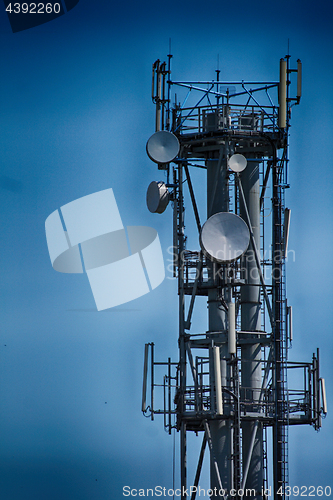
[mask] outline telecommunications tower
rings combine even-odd
[[[210,488],[215,498],[285,499],[288,482],[288,432],[291,425],[309,424],[319,430],[322,417],[327,412],[324,380],[319,376],[319,349],[310,362],[288,362],[288,350],[292,342],[292,308],[287,302],[285,264],[288,254],[290,211],[285,205],[285,190],[288,186],[288,144],[291,109],[301,98],[301,61],[297,60],[297,69],[290,69],[290,55],[281,58],[279,81],[220,81],[218,70],[214,81],[175,81],[171,79],[171,54],[166,62],[155,61],[152,71],[152,98],[156,108],[156,130],[147,143],[147,154],[166,177],[166,182],[151,182],[147,192],[147,206],[152,213],[163,213],[170,201],[173,206],[173,274],[178,280],[179,308],[179,360],[156,362],[153,342],[145,345],[142,411],[153,419],[156,414],[163,414],[165,429],[171,434],[172,428],[180,433],[180,471],[182,498],[187,498],[184,492],[191,484],[191,499],[196,499],[206,447],[210,455]],[[187,471],[187,439],[190,432],[203,436],[196,471]],[[188,250],[184,216],[186,199],[192,204],[193,218],[198,233],[196,249]],[[200,306],[198,296],[207,296],[207,327],[205,331],[191,331],[193,309]],[[288,373],[301,372],[301,385],[291,390],[287,384]],[[296,73],[295,97],[291,97],[292,73]],[[156,373],[164,366],[167,373],[159,380]],[[200,206],[204,193],[206,197],[205,214]],[[177,92],[173,105],[170,96],[175,88]],[[192,179],[198,179],[198,171],[202,178],[196,187]],[[183,91],[185,99],[181,105],[178,100]]]

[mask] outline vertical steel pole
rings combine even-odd
[[[283,381],[282,358],[282,337],[281,324],[282,320],[281,309],[282,298],[281,294],[282,264],[281,256],[282,252],[281,221],[281,202],[278,166],[275,161],[273,168],[273,210],[272,247],[273,251],[272,274],[272,298],[274,322],[274,375],[275,397],[275,416],[273,428],[273,470],[274,498],[285,498],[284,493],[282,496],[277,493],[284,486],[283,463],[283,453],[284,449],[283,438]]]
[[[178,275],[179,297],[179,353],[180,357],[179,361],[180,373],[179,402],[179,411],[178,411],[180,431],[181,479],[181,498],[185,500],[184,492],[186,491],[187,479],[187,461],[186,438],[186,423],[183,418],[185,410],[186,372],[186,355],[185,332],[184,328],[185,322],[185,317],[184,302],[185,298],[184,289],[184,258],[183,254],[184,250],[184,217],[183,194],[183,166],[181,163],[178,167],[178,253]]]
[[[260,279],[252,246],[250,245],[242,260],[242,269],[246,283],[241,290],[241,329],[245,332],[254,332],[249,334],[243,334],[243,343],[248,338],[249,343],[243,344],[241,352],[241,373],[243,394],[248,404],[248,411],[254,413],[260,411],[256,404],[259,400],[262,382],[261,378],[261,343],[253,343],[256,333],[261,330],[260,285]],[[254,416],[253,420],[243,421],[242,426],[242,446],[243,464],[249,463],[249,467],[245,487],[260,493],[263,485],[263,431],[260,423],[255,435],[254,446],[252,442],[256,421]],[[260,249],[260,194],[259,171],[259,162],[249,160],[246,169],[242,172],[241,177],[245,200],[247,207],[255,243],[258,250]],[[240,203],[241,216],[246,220],[244,204]]]
[[[219,158],[214,157],[207,160],[207,218],[218,212],[225,212],[229,211],[229,193],[227,169],[227,161],[224,147],[221,147]],[[231,470],[232,440],[230,419],[212,420],[210,426],[213,448],[222,483],[224,489],[228,489],[232,488],[231,481]],[[227,313],[222,306],[219,296],[218,279],[213,273],[219,269],[211,263],[208,268],[209,272],[209,279],[211,284],[216,286],[208,290],[208,332],[227,332]],[[221,378],[222,386],[227,386],[230,382],[230,367],[226,364],[229,357],[228,344],[225,343],[220,346],[221,370]],[[211,489],[216,488],[219,492],[219,484],[216,474],[216,466],[211,459],[211,467],[210,471],[211,479]],[[214,370],[214,364],[210,355],[210,374],[213,378]],[[224,413],[228,412],[228,408],[224,407]],[[230,301],[226,296],[226,302]]]

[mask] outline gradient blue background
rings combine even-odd
[[[150,181],[162,177],[145,153],[145,143],[154,130],[154,108],[151,102],[151,63],[166,56],[172,38],[173,79],[214,79],[218,54],[222,79],[277,80],[280,58],[286,55],[288,37],[294,68],[298,57],[303,61],[303,95],[300,106],[293,108],[290,155],[290,184],[286,200],[293,213],[289,247],[295,251],[296,261],[288,264],[288,299],[294,311],[294,345],[289,359],[309,362],[317,346],[321,348],[321,373],[327,384],[328,406],[332,411],[332,319],[332,184],[332,96],[333,66],[332,4],[324,1],[238,2],[119,2],[81,0],[75,8],[57,20],[13,35],[4,9],[0,12],[1,68],[0,206],[1,234],[0,269],[1,300],[0,305],[0,500],[93,500],[121,499],[124,484],[138,489],[159,485],[172,488],[172,438],[165,434],[161,417],[151,422],[140,414],[141,385],[144,342],[155,341],[157,359],[177,358],[177,300],[175,280],[168,279],[152,293],[123,306],[97,313],[86,275],[63,275],[52,270],[45,241],[44,222],[48,215],[63,204],[93,192],[112,187],[125,225],[148,225],[158,229],[165,257],[171,241],[171,210],[160,216],[149,213],[145,205],[145,192]],[[332,418],[330,413],[318,435],[310,426],[290,428],[290,485],[333,485]],[[189,446],[189,464],[193,475],[199,439],[193,438]]]

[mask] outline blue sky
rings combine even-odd
[[[162,419],[151,422],[140,414],[141,384],[144,342],[155,341],[157,358],[177,357],[177,306],[176,283],[168,278],[153,292],[119,308],[97,313],[86,275],[65,275],[52,270],[46,245],[44,223],[49,214],[66,203],[93,192],[112,187],[125,225],[145,225],[157,228],[166,259],[171,239],[171,212],[159,216],[148,213],[145,203],[146,186],[160,175],[145,153],[145,143],[154,130],[154,108],[151,102],[151,63],[166,56],[172,39],[173,79],[214,79],[218,55],[222,79],[277,80],[280,57],[286,56],[289,37],[293,65],[299,57],[303,63],[303,94],[300,106],[293,108],[290,147],[290,184],[286,200],[293,213],[289,246],[295,250],[296,261],[288,264],[288,301],[293,305],[295,341],[289,359],[309,362],[316,347],[320,347],[322,376],[326,378],[329,410],[333,401],[332,380],[332,210],[332,124],[333,38],[331,26],[333,6],[327,2],[281,2],[274,6],[262,1],[229,3],[186,1],[121,3],[81,0],[75,8],[61,18],[32,29],[12,34],[4,9],[0,14],[1,66],[0,213],[1,232],[0,385],[1,496],[2,500],[121,499],[123,485],[148,488],[157,485],[172,487],[172,439],[164,433]],[[309,427],[290,428],[290,481],[291,485],[331,485],[333,431],[330,413],[318,434]],[[191,450],[198,446],[194,439]]]

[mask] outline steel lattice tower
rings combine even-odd
[[[268,82],[221,82],[217,71],[216,80],[189,82],[171,80],[171,54],[167,63],[154,62],[152,76],[152,97],[156,107],[156,131],[147,144],[148,155],[167,176],[167,182],[153,183],[154,198],[148,190],[147,201],[150,211],[162,213],[171,199],[173,206],[173,223],[174,275],[178,280],[179,308],[179,361],[155,362],[154,343],[146,344],[145,354],[142,411],[153,419],[156,414],[164,414],[164,425],[170,434],[174,427],[180,434],[181,488],[191,487],[192,500],[196,498],[206,446],[210,452],[210,479],[213,498],[242,498],[246,496],[263,500],[272,495],[274,499],[286,499],[285,488],[288,483],[288,430],[291,425],[312,424],[317,430],[321,425],[321,416],[326,414],[325,384],[319,375],[319,349],[310,363],[289,362],[287,354],[292,341],[292,310],[287,301],[285,264],[288,253],[290,210],[285,207],[284,194],[288,184],[288,140],[292,106],[299,103],[301,96],[301,62],[297,60],[297,70],[289,69],[290,55],[280,60],[280,80]],[[205,248],[203,241],[203,226],[194,192],[203,188],[192,184],[191,169],[198,168],[205,173],[207,188],[207,210],[204,218],[208,222],[221,213],[237,215],[246,223],[249,233],[249,247],[238,258],[217,260]],[[190,251],[187,247],[184,217],[186,184],[188,189],[201,248]],[[196,472],[190,478],[187,469],[187,435],[190,431],[203,436]],[[207,330],[201,333],[191,331],[191,322],[197,296],[206,296],[208,313]],[[290,369],[303,370],[305,382],[301,388],[288,389],[287,374]],[[174,87],[188,91],[182,106],[176,101],[171,105],[171,92]],[[166,365],[167,371],[162,383],[156,381],[156,366]],[[290,97],[291,75],[297,71],[297,89],[295,98]],[[267,429],[272,429],[272,457],[267,456]],[[163,386],[162,407],[156,408],[156,388]],[[194,105],[185,107],[188,96],[198,95]],[[268,464],[272,460],[273,484],[269,485]],[[148,372],[150,375],[150,401],[147,407]],[[233,165],[236,160],[245,161],[246,168]],[[271,93],[277,93],[277,105],[273,101]],[[172,150],[177,142],[178,146],[175,155]],[[270,188],[272,197],[265,196]]]

